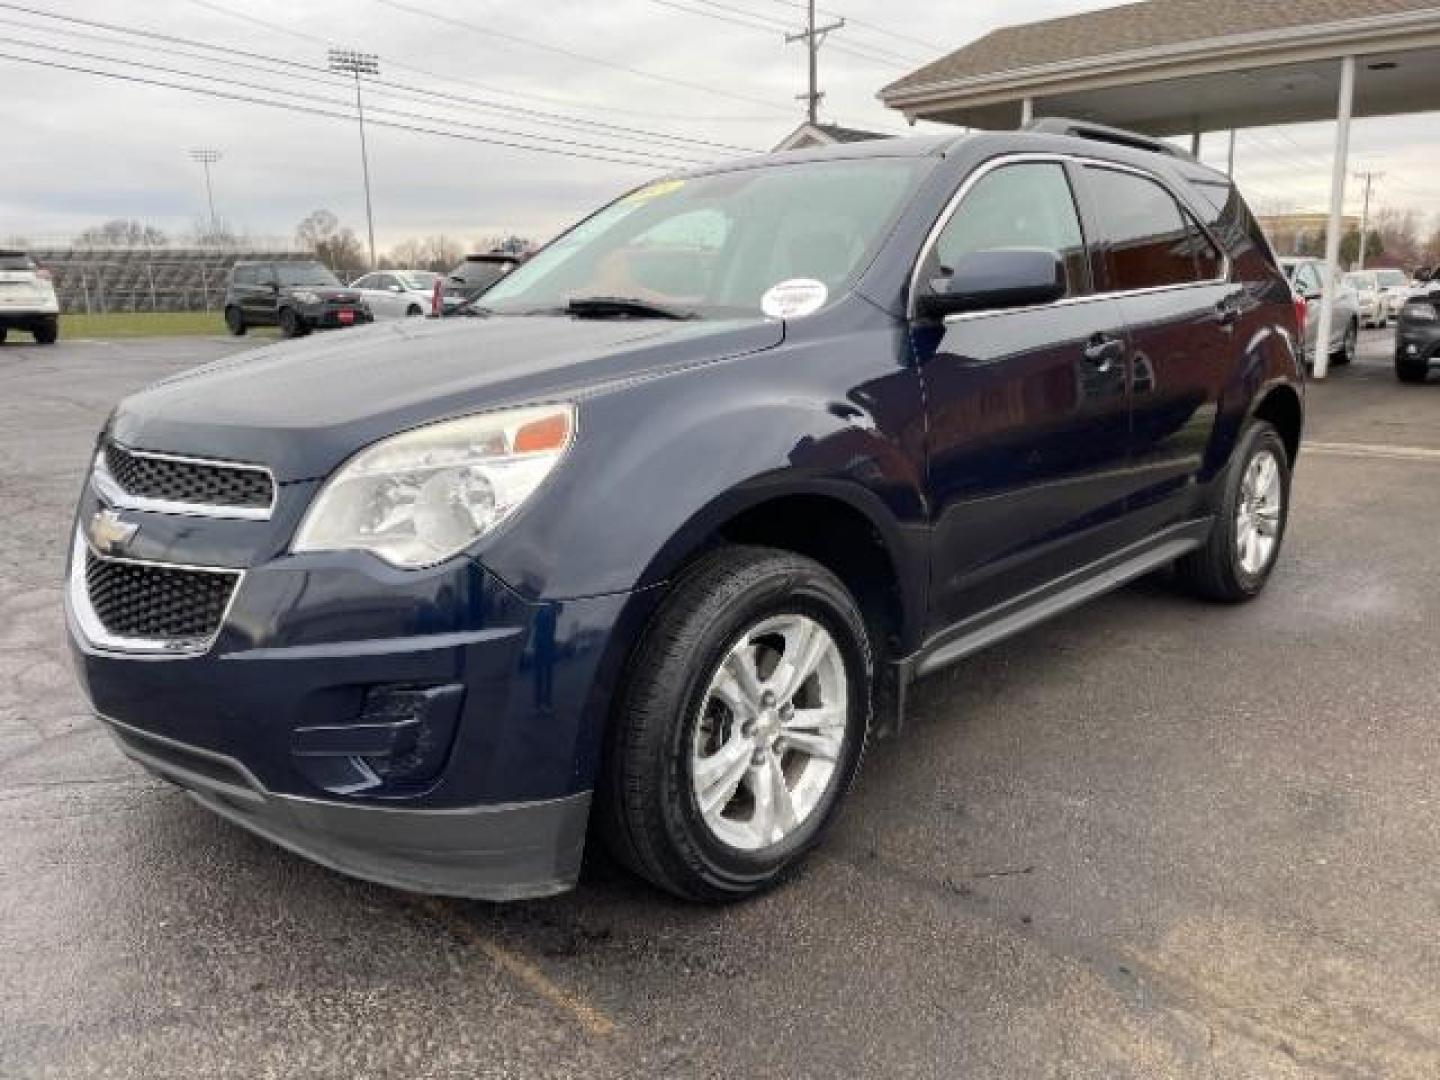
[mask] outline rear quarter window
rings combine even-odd
[[[27,254],[0,254],[0,271],[24,271],[36,269],[36,264]]]

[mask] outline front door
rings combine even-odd
[[[1127,379],[1128,352],[1118,305],[1094,292],[1094,274],[1066,164],[1056,160],[1026,160],[999,165],[975,181],[937,238],[917,276],[919,290],[950,272],[967,253],[988,250],[1038,248],[1059,253],[1065,264],[1069,292],[1063,300],[1043,306],[952,315],[940,326],[915,325],[914,340],[925,389],[929,426],[929,485],[933,516],[931,632],[938,632],[1109,554],[1121,544],[1124,524],[1129,420]]]

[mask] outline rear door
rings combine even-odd
[[[276,288],[277,278],[272,264],[262,263],[250,267],[249,281],[245,284],[242,304],[247,322],[254,324],[270,324],[276,322]]]
[[[914,341],[927,399],[930,491],[933,509],[931,630],[940,631],[1113,552],[1123,529],[1129,426],[1123,320],[1116,303],[1094,293],[1092,266],[1073,193],[1071,170],[1063,161],[1029,158],[994,164],[970,182],[916,270],[916,291],[952,270],[967,252],[1034,247],[1059,253],[1067,269],[1068,295],[1055,303],[1028,308],[970,312],[949,316],[940,327],[916,323]]]
[[[1228,262],[1213,239],[1167,185],[1156,176],[1123,166],[1087,164],[1084,169],[1087,219],[1103,253],[1103,288],[1120,307],[1131,349],[1131,417],[1130,466],[1134,483],[1128,513],[1134,540],[1191,515],[1197,502],[1195,489],[1217,421],[1221,394],[1241,345],[1235,336],[1245,308],[1244,289],[1229,281]]]

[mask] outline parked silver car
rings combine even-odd
[[[1378,286],[1386,302],[1390,317],[1397,317],[1406,300],[1415,291],[1410,277],[1404,270],[1389,268],[1374,270]]]
[[[408,270],[386,270],[365,275],[351,284],[351,288],[359,290],[376,320],[419,316],[423,315],[430,309],[432,289],[440,275],[428,271]]]
[[[1388,325],[1391,309],[1388,299],[1378,281],[1375,273],[1370,271],[1356,271],[1343,275],[1343,282],[1356,291],[1360,315],[1363,325],[1367,328],[1383,328]]]
[[[1316,354],[1316,337],[1318,333],[1325,276],[1324,262],[1316,258],[1287,257],[1279,260],[1286,276],[1297,295],[1306,301],[1305,338],[1306,362],[1312,362]],[[1331,364],[1341,366],[1350,363],[1356,355],[1361,319],[1358,296],[1354,288],[1346,284],[1342,277],[1334,298],[1333,318],[1328,346]]]

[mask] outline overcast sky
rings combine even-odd
[[[328,45],[378,53],[386,82],[452,96],[446,99],[376,86],[366,98],[373,119],[457,131],[471,137],[514,138],[488,129],[507,129],[557,149],[645,160],[626,164],[551,155],[370,125],[368,132],[379,246],[442,231],[466,242],[506,231],[542,239],[590,207],[680,163],[730,156],[728,148],[654,140],[666,134],[748,150],[773,147],[801,118],[805,73],[803,48],[783,43],[780,24],[799,24],[799,6],[781,0],[306,0],[16,0],[23,7],[227,47],[233,53],[204,53],[172,41],[123,39],[102,28],[62,23],[0,5],[0,53],[267,98],[326,112],[348,112],[348,89],[321,72],[275,67],[267,57],[323,68]],[[363,236],[364,216],[356,124],[346,121],[44,68],[0,56],[0,121],[6,165],[0,185],[0,237],[61,238],[111,217],[137,218],[180,235],[204,212],[204,179],[186,150],[210,146],[225,154],[213,172],[217,213],[233,226],[256,236],[290,237],[298,220],[316,207],[330,208]],[[825,6],[853,20],[822,53],[823,120],[898,133],[904,122],[875,101],[876,90],[924,61],[1018,18],[1037,19],[1105,6],[1089,0],[837,0]],[[1237,174],[1256,209],[1324,207],[1333,124],[1241,132]],[[1435,167],[1440,115],[1357,121],[1353,145],[1356,166],[1383,169],[1377,204],[1440,213],[1440,170]],[[1204,157],[1223,165],[1225,137],[1209,136]],[[540,110],[570,122],[561,128],[515,111]],[[169,73],[135,67],[136,62],[171,68]],[[222,66],[224,56],[250,67]]]

